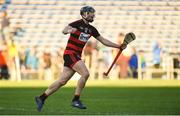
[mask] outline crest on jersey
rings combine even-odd
[[[90,37],[90,34],[82,33],[81,33],[79,37],[79,40],[85,42],[87,42]]]
[[[88,28],[85,28],[84,32],[85,30],[85,33],[88,33]]]

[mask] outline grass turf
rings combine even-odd
[[[41,87],[42,88],[32,87],[11,87],[5,88],[7,87],[0,88],[0,114],[14,114],[33,115],[31,114],[40,115],[48,114],[50,115],[54,114],[63,115],[85,115],[89,114],[94,115],[100,115],[98,114],[105,115],[137,115],[135,114],[144,115],[146,114],[151,115],[157,114],[158,115],[163,115],[180,114],[180,87],[122,87],[91,87],[89,86],[85,88],[82,96],[81,96],[84,103],[87,105],[88,109],[84,110],[73,108],[70,105],[73,93],[74,93],[74,87],[64,87],[60,90],[48,98],[42,112],[37,112],[36,107],[34,101],[34,96],[38,95],[43,92],[47,88]]]

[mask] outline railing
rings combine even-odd
[[[177,77],[176,78],[176,79],[180,79],[180,68],[176,68],[175,69],[173,60],[174,58],[178,58],[180,57],[169,56],[171,55],[167,55],[163,57],[164,63],[162,66],[163,67],[158,68],[152,67],[154,66],[148,67],[147,67],[144,69],[141,68],[141,64],[139,63],[138,65],[140,68],[138,70],[139,77],[138,78],[139,80],[146,79],[151,79],[153,78],[152,74],[155,74],[160,73],[162,79],[175,79],[175,72]],[[139,58],[139,62],[142,62],[141,61],[140,56]]]

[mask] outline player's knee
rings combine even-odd
[[[89,72],[85,72],[81,75],[87,79],[90,75]]]
[[[62,86],[66,84],[68,82],[64,81],[60,81],[60,85]]]

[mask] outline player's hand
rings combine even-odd
[[[74,33],[77,29],[76,28],[70,27],[68,30],[69,33]]]
[[[121,44],[119,48],[120,50],[124,50],[127,46],[127,44],[123,44],[125,43]]]

